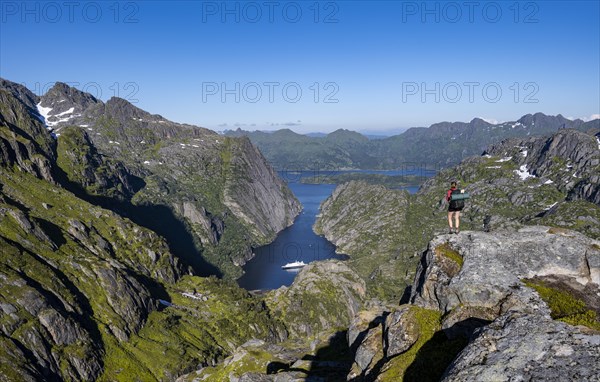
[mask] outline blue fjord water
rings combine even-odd
[[[289,186],[303,206],[303,210],[291,226],[281,231],[273,243],[254,249],[255,257],[244,266],[244,275],[238,280],[238,284],[245,289],[254,290],[275,289],[283,285],[290,285],[300,269],[288,270],[282,270],[282,265],[299,260],[308,263],[315,260],[321,260],[333,258],[344,258],[335,253],[335,246],[324,238],[315,234],[311,229],[319,210],[320,203],[328,197],[335,188],[335,185],[322,184],[316,185],[289,182]]]
[[[254,250],[255,256],[243,267],[245,274],[237,280],[240,286],[248,290],[268,290],[290,285],[300,269],[286,270],[280,268],[285,264],[299,260],[308,263],[316,260],[337,259],[346,259],[345,255],[336,254],[334,245],[324,238],[315,234],[312,229],[319,211],[320,204],[330,195],[337,185],[330,184],[304,184],[299,182],[302,177],[314,176],[314,172],[303,172],[295,174],[280,174],[287,181],[290,188],[303,206],[303,210],[291,226],[282,231],[272,243]],[[411,193],[417,192],[418,186],[412,186],[405,188]],[[399,175],[395,171],[379,171],[388,175]]]

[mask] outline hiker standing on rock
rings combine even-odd
[[[459,227],[460,225],[460,212],[464,206],[464,200],[452,200],[452,194],[460,193],[461,191],[457,189],[457,182],[452,180],[451,186],[446,195],[446,201],[449,202],[448,213],[448,223],[450,228],[449,232],[450,234],[454,233],[458,234],[460,231]],[[454,221],[454,228],[453,225],[453,219]]]

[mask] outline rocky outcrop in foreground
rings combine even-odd
[[[422,257],[412,288],[411,303],[391,311],[379,310],[360,313],[375,318],[367,324],[357,315],[358,331],[364,335],[356,346],[355,361],[349,380],[385,381],[410,380],[418,375],[420,380],[471,381],[547,380],[551,379],[592,381],[600,375],[600,319],[600,242],[571,231],[539,226],[533,226],[510,232],[465,232],[458,235],[441,235],[432,240]]]
[[[510,313],[501,317],[479,332],[477,336],[459,355],[450,366],[442,382],[448,382],[528,380],[535,381],[560,380],[569,381],[597,381],[600,374],[600,332],[592,333],[585,329],[534,315]]]
[[[531,309],[532,290],[528,288],[521,288],[521,280],[541,276],[558,276],[569,279],[573,283],[584,285],[591,284],[600,284],[600,250],[597,246],[599,242],[572,231],[540,226],[523,227],[516,232],[500,232],[488,233],[471,231],[457,235],[446,235],[440,236],[431,241],[428,250],[422,258],[412,288],[411,302],[422,307],[439,310],[445,314],[474,306],[490,309],[501,314],[509,310],[525,311]]]

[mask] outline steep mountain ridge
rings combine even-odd
[[[0,78],[0,89],[7,91],[12,94],[15,98],[19,100],[27,107],[29,112],[36,114],[37,112],[37,105],[39,102],[39,97],[29,90],[29,89],[22,85]]]
[[[300,210],[300,204],[262,156],[247,139],[223,137],[212,131],[199,127],[171,122],[159,115],[151,114],[122,99],[113,97],[105,103],[63,83],[56,83],[43,97],[35,98],[22,86],[3,80],[4,86],[17,95],[24,94],[35,102],[40,118],[57,137],[60,169],[66,178],[107,208],[116,209],[141,224],[149,218],[148,214],[140,210],[145,206],[164,206],[161,221],[148,222],[149,226],[171,241],[187,240],[188,244],[177,251],[185,251],[188,257],[202,256],[213,270],[200,272],[224,274],[228,277],[240,276],[240,268],[252,255],[251,247],[265,244],[274,239],[276,233],[290,225]],[[39,125],[35,136],[42,137],[55,147],[56,143]],[[185,239],[173,229],[186,230],[192,235]],[[166,222],[174,219],[180,220],[179,227]],[[46,151],[54,153],[54,147]]]

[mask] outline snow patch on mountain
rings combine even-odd
[[[527,165],[523,165],[521,166],[520,166],[519,170],[514,170],[516,174],[520,177],[521,180],[527,180],[525,179],[536,177],[530,173],[529,172],[527,168]]]
[[[42,107],[41,102],[36,105],[40,118],[40,119],[46,126],[50,131],[51,129],[49,124],[47,121],[49,117],[50,112],[52,111],[52,107]]]

